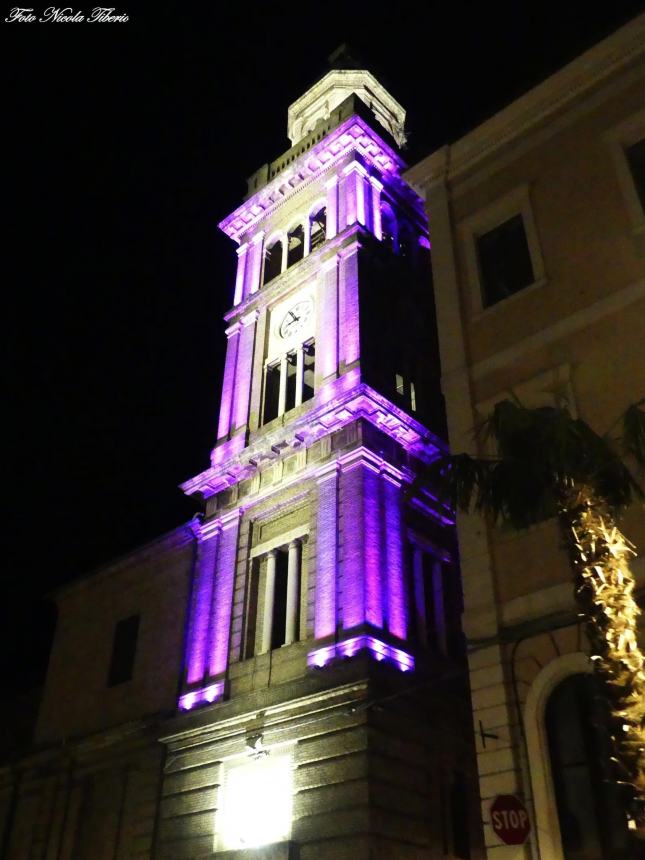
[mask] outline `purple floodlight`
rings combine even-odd
[[[390,663],[403,672],[414,670],[414,660],[413,656],[404,651],[373,637],[364,635],[344,640],[334,645],[326,646],[312,651],[308,654],[307,661],[308,666],[315,668],[323,668],[335,659],[348,659],[365,650],[372,654],[377,661]]]
[[[218,681],[206,687],[196,690],[191,691],[180,696],[179,701],[179,710],[188,711],[196,707],[214,703],[214,702],[223,698],[224,692],[224,681]]]

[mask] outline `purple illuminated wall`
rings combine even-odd
[[[189,624],[187,647],[187,666],[186,679],[189,684],[197,682],[204,677],[208,660],[209,642],[210,611],[213,597],[213,590],[219,533],[215,533],[212,537],[199,543],[197,564],[193,586],[191,610]]]
[[[336,376],[338,369],[338,261],[335,256],[331,261],[327,261],[321,269],[317,291],[317,317],[316,342],[317,346],[316,367],[316,375],[320,383]]]
[[[256,314],[249,318],[243,320],[243,326],[240,336],[236,367],[232,414],[232,428],[238,428],[246,426],[248,417],[255,333]]]
[[[403,548],[403,531],[400,484],[384,473],[381,477],[381,488],[383,499],[384,523],[384,538],[387,602],[387,625],[390,633],[402,639],[407,637],[407,608]]]
[[[371,459],[352,463],[342,468],[342,533],[343,537],[342,590],[342,627],[347,630],[364,623],[383,629],[401,639],[406,638],[408,612],[405,583],[401,489],[399,481],[387,473],[387,463],[382,460],[380,466]]]
[[[210,615],[210,651],[208,667],[210,676],[215,676],[227,670],[231,613],[234,584],[239,520],[239,512],[235,512],[234,518],[222,524],[220,537]]]
[[[335,465],[333,471],[318,478],[317,554],[315,601],[315,622],[314,627],[316,639],[334,634],[336,628],[337,548],[338,516],[338,473]]]
[[[380,508],[379,490],[380,476],[369,466],[364,465],[362,469],[363,473],[363,513],[364,555],[365,603],[365,620],[376,627],[382,628],[384,623],[383,600],[383,576],[389,577],[389,571],[384,570],[381,554],[382,532],[382,523]]]
[[[237,324],[229,330],[221,400],[218,429],[218,440],[226,437],[230,430],[235,380],[236,366],[240,332],[240,326]]]
[[[358,255],[357,248],[353,247],[349,252],[342,255],[340,265],[339,304],[340,326],[340,333],[339,337],[341,368],[343,364],[347,366],[360,358],[359,299],[358,272]]]

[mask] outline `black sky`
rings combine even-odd
[[[324,3],[144,3],[127,0],[115,8],[130,15],[128,24],[3,24],[5,70],[3,108],[7,195],[4,300],[7,350],[5,530],[1,624],[6,640],[7,671],[17,675],[40,648],[34,602],[39,595],[189,519],[194,509],[176,485],[206,467],[214,439],[224,344],[222,317],[231,300],[235,256],[232,243],[217,231],[217,223],[241,202],[247,175],[288,148],[286,114],[288,105],[326,70],[326,56],[344,40],[408,110],[409,164],[468,130],[643,10],[643,3],[408,3],[360,5]],[[93,4],[73,6],[88,13]]]

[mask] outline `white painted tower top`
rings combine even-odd
[[[404,127],[406,111],[390,94],[369,71],[353,69],[346,70],[336,69],[330,71],[302,96],[289,106],[288,113],[288,136],[293,146],[310,133],[317,123],[328,118],[333,110],[352,94],[356,94],[372,112],[377,120],[402,147],[406,140]]]

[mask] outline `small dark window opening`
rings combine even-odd
[[[289,267],[300,261],[303,257],[304,253],[304,230],[302,225],[297,225],[288,235],[288,240],[287,267]]]
[[[395,389],[400,405],[413,412],[417,412],[417,399],[416,388],[413,381],[405,377],[399,373],[395,373]]]
[[[297,373],[297,353],[293,351],[287,354],[287,368],[286,391],[285,411],[289,411],[295,407],[296,403]]]
[[[282,269],[282,242],[278,239],[265,251],[265,258],[263,284],[267,284],[280,274]]]
[[[645,213],[645,138],[626,148],[626,156],[641,207]]]
[[[453,851],[453,855],[461,860],[470,860],[471,856],[469,819],[468,808],[468,789],[465,776],[461,773],[455,773],[450,793],[450,805]]]
[[[398,228],[396,216],[393,209],[386,201],[381,202],[381,219],[382,241],[384,245],[396,251],[398,241]]]
[[[315,250],[324,243],[326,235],[326,209],[324,206],[310,218],[310,252]]]
[[[247,626],[245,638],[245,659],[249,659],[255,655],[255,645],[257,622],[259,587],[259,559],[254,559],[251,563],[249,579],[249,589],[247,609]]]
[[[263,417],[263,424],[270,422],[278,416],[279,412],[280,379],[280,362],[267,366],[266,370],[265,383]]]
[[[531,285],[535,279],[525,230],[522,216],[518,214],[477,238],[477,247],[483,292],[483,305],[488,307],[514,294]]]
[[[275,649],[280,647],[285,644],[286,636],[286,616],[287,594],[288,566],[288,552],[283,549],[278,549],[276,553],[275,587],[274,594],[274,601],[271,634],[271,649]]]
[[[303,345],[304,357],[304,367],[303,380],[302,401],[303,403],[313,398],[314,394],[315,370],[315,343],[312,338]]]
[[[112,650],[107,682],[109,688],[128,681],[132,678],[138,635],[140,619],[140,615],[136,615],[121,620],[115,625]]]

